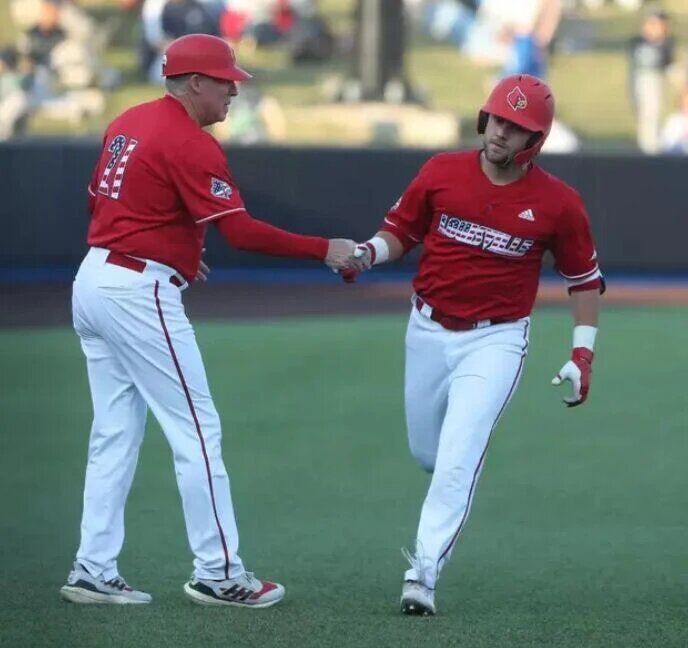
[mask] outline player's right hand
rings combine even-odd
[[[572,352],[571,359],[562,367],[558,373],[552,380],[553,385],[558,386],[566,381],[570,382],[572,389],[572,395],[563,399],[567,406],[572,407],[577,406],[585,402],[588,394],[592,372],[591,367],[594,354],[590,349],[583,347],[575,347]]]
[[[350,265],[359,273],[369,270],[373,266],[375,259],[374,257],[375,251],[374,247],[370,243],[366,242],[357,244],[350,259]]]
[[[334,271],[338,272],[343,269],[348,268],[352,265],[350,260],[353,254],[356,245],[355,241],[349,239],[335,238],[329,240],[328,251],[324,263]]]

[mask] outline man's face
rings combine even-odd
[[[669,25],[668,21],[658,16],[648,16],[643,23],[643,36],[649,41],[653,43],[661,43],[667,38],[669,30]]]
[[[226,119],[231,98],[238,94],[237,84],[233,81],[228,81],[207,77],[202,75],[198,75],[198,80],[195,85],[197,96],[199,112],[204,126],[223,121]]]
[[[517,153],[525,149],[527,144],[533,133],[512,122],[497,116],[490,114],[484,133],[484,149],[486,158],[490,163],[501,166],[509,163]]]
[[[42,31],[50,31],[56,28],[60,19],[60,11],[59,6],[51,2],[44,1],[41,8],[38,20],[38,25]]]

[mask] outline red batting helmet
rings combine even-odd
[[[479,113],[478,124],[478,134],[484,134],[489,114],[503,118],[539,135],[528,147],[514,156],[514,161],[519,164],[526,163],[538,154],[549,134],[554,116],[554,98],[552,92],[545,82],[534,76],[524,74],[510,76],[501,80],[493,90]]]
[[[162,75],[166,77],[195,73],[219,79],[230,81],[244,81],[251,78],[249,74],[238,66],[234,52],[231,46],[219,37],[203,34],[191,34],[179,38],[172,42],[167,49],[163,58]]]

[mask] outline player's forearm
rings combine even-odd
[[[389,251],[387,262],[392,262],[397,260],[403,256],[405,252],[405,249],[402,243],[395,235],[388,231],[378,231],[375,236],[384,240],[387,244]]]
[[[405,253],[405,249],[401,241],[393,234],[387,231],[382,230],[377,232],[374,236],[358,245],[360,252],[356,253],[362,257],[365,255],[366,260],[363,269],[367,269],[374,265],[395,261]]]
[[[598,289],[575,292],[571,292],[570,301],[575,325],[598,326],[600,305],[600,294]]]
[[[278,256],[311,259],[322,261],[326,258],[328,250],[328,240],[320,237],[306,236],[292,233],[251,217],[245,211],[217,220],[216,224],[223,237],[234,247],[239,250],[255,252],[272,256]]]
[[[600,304],[600,292],[596,289],[570,293],[570,298],[573,317],[574,321],[573,340],[573,348],[584,347],[593,352],[598,327]]]

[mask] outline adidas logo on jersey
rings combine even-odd
[[[534,215],[532,209],[528,209],[523,211],[518,214],[518,217],[524,220],[530,221],[534,221],[535,220]]]

